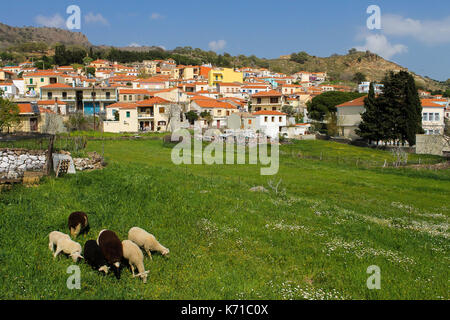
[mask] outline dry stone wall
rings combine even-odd
[[[46,167],[46,151],[42,150],[13,149],[8,148],[0,148],[0,179],[18,179],[23,177],[25,171],[43,171]]]

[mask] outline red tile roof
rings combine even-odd
[[[357,98],[353,100],[345,102],[345,103],[335,106],[337,107],[357,107],[364,106],[364,100],[366,97],[367,96],[364,96]]]
[[[112,108],[129,109],[134,109],[138,106],[134,103],[130,103],[120,102],[116,102],[118,103],[111,104],[105,107],[108,108]]]
[[[442,105],[435,102],[436,100],[438,101],[441,99],[421,99],[421,103],[422,107],[432,107],[441,108],[445,108],[445,105]]]
[[[42,88],[72,88],[72,86],[62,83],[54,83],[56,84],[51,84],[41,87]]]
[[[170,104],[171,102],[165,99],[158,97],[152,97],[152,98],[145,100],[137,102],[135,103],[139,106],[152,106],[156,104]]]
[[[32,107],[30,103],[21,103],[17,104],[19,108],[19,113],[22,114],[30,113],[34,113],[32,109]]]
[[[260,111],[258,111],[251,114],[255,115],[285,115],[287,114],[276,110],[262,110]]]
[[[259,92],[252,95],[252,97],[259,97],[276,96],[281,96],[283,95],[279,92],[275,90],[270,90],[266,92]]]
[[[149,91],[145,89],[119,89],[119,94],[143,94],[150,95],[153,94]]]
[[[199,107],[204,108],[214,108],[233,109],[237,109],[237,107],[231,104],[226,102],[222,102],[212,99],[210,100],[196,100],[195,102]]]
[[[36,104],[41,105],[54,105],[56,103],[59,105],[66,105],[66,103],[61,101],[53,100],[41,100],[36,102],[38,103]]]

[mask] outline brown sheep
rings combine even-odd
[[[120,279],[120,263],[123,258],[123,250],[122,243],[114,231],[109,230],[103,229],[105,230],[100,231],[97,242],[106,260],[110,264],[117,279]]]
[[[88,224],[89,226],[87,214],[83,212],[74,212],[69,215],[68,221],[68,225],[70,232],[72,238],[76,238],[80,232],[84,231],[88,231]]]

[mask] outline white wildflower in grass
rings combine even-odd
[[[288,231],[292,233],[295,232],[302,230],[303,231],[308,232],[309,230],[308,228],[302,225],[295,225],[285,224],[283,220],[279,221],[281,222],[275,223],[266,224],[265,227],[269,229],[281,231]]]
[[[300,285],[288,280],[280,284],[278,290],[281,295],[282,299],[287,300],[299,299],[314,300],[342,300],[349,299],[336,289],[326,290],[322,288],[317,288],[311,285]]]
[[[219,236],[219,237],[224,233],[228,234],[233,233],[238,233],[239,231],[238,229],[229,227],[227,226],[219,226],[215,223],[205,218],[202,218],[197,224],[200,230],[207,234],[209,236]]]
[[[446,222],[439,224],[434,224],[423,221],[414,221],[414,220],[408,225],[403,226],[404,229],[414,230],[415,231],[427,233],[430,235],[435,236],[441,236],[447,239],[449,238],[448,227],[449,229],[449,224]]]
[[[391,205],[392,206],[396,208],[401,209],[407,212],[412,212],[417,211],[417,209],[410,205],[406,205],[399,202],[392,202]]]
[[[369,247],[360,240],[350,241],[346,241],[340,238],[336,238],[331,241],[325,243],[325,247],[324,252],[329,256],[334,254],[341,255],[353,255],[360,259],[373,257],[374,256],[378,256],[386,258],[389,262],[402,264],[405,263],[410,264],[414,264],[414,259],[404,256],[397,252],[390,250]]]
[[[219,229],[218,228],[216,224],[205,218],[202,218],[198,223],[199,228],[204,232],[209,235],[212,235],[218,232]]]

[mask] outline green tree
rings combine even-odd
[[[55,47],[55,51],[54,60],[55,64],[60,66],[62,65],[66,65],[66,64],[68,60],[68,56],[67,54],[65,45],[59,44],[58,43]]]
[[[383,114],[380,109],[375,96],[374,86],[373,83],[370,83],[369,94],[364,100],[364,104],[365,112],[361,116],[362,120],[357,129],[356,130],[356,134],[357,134],[364,139],[370,142],[375,141],[378,143],[383,137]]]
[[[282,108],[282,112],[287,114],[288,117],[292,117],[296,114],[295,113],[292,106],[290,105],[283,105]]]
[[[386,141],[392,140],[398,144],[408,142],[411,146],[415,144],[415,135],[423,132],[421,124],[422,108],[421,103],[415,83],[412,75],[405,71],[401,71],[397,73],[391,71],[385,77],[383,81],[383,92],[377,97],[377,102],[383,115],[382,124],[383,140]]]
[[[366,77],[363,73],[359,72],[358,72],[356,73],[355,73],[353,77],[353,81],[359,83],[366,81]]]
[[[192,111],[190,111],[186,113],[185,114],[186,118],[189,122],[190,124],[194,124],[195,121],[199,118],[198,114],[194,111],[190,110]]]
[[[314,120],[320,121],[324,120],[326,114],[331,113],[336,113],[336,106],[343,103],[354,99],[363,96],[364,94],[353,92],[348,92],[332,91],[323,93],[315,97],[309,102],[307,104],[308,117]]]
[[[90,75],[95,76],[96,69],[93,67],[86,67],[86,75]]]
[[[89,56],[87,56],[83,58],[83,64],[87,66],[90,65],[90,64],[93,60],[93,58]]]
[[[0,89],[0,132],[6,130],[9,134],[11,128],[20,124],[20,120],[19,113],[20,113],[18,105],[14,103],[10,100],[2,97],[4,92]]]
[[[290,57],[290,60],[298,63],[303,64],[308,60],[310,56],[304,51],[297,53],[292,53]]]

